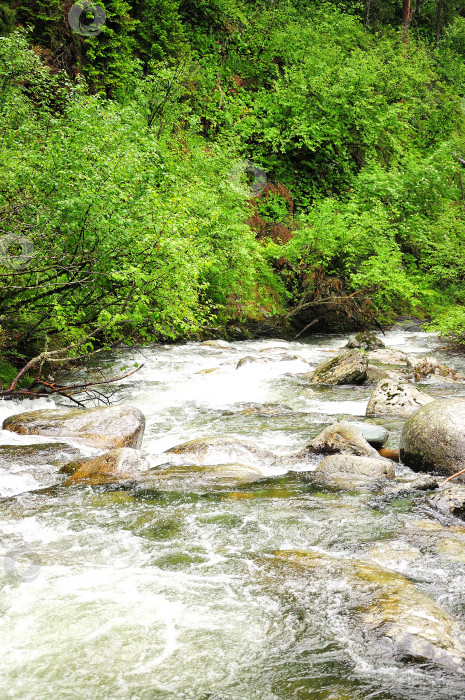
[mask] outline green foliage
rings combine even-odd
[[[462,0],[443,1],[438,25],[437,0],[424,0],[417,9],[407,40],[401,29],[402,2],[395,0],[373,0],[368,4],[361,0],[103,0],[107,22],[99,37],[75,35],[65,22],[69,5],[57,0],[25,0],[15,5],[16,21],[31,29],[11,34],[13,15],[0,6],[5,37],[0,40],[0,84],[1,148],[0,205],[4,231],[29,238],[37,251],[29,267],[21,271],[0,270],[5,288],[0,303],[5,330],[25,355],[28,348],[71,343],[100,326],[99,341],[184,337],[206,326],[259,314],[260,307],[282,312],[284,300],[296,305],[302,296],[303,280],[317,270],[340,281],[344,291],[369,297],[380,319],[388,320],[407,310],[436,317],[439,330],[465,340],[465,291],[465,140],[465,14]],[[251,214],[246,191],[232,187],[230,173],[247,159],[261,164],[272,183],[283,183],[291,192],[297,214],[291,215],[285,199],[269,191],[251,212],[267,224],[296,234],[284,246],[265,240],[259,243],[247,223]]]

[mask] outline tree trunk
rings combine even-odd
[[[435,49],[438,49],[440,38],[441,26],[441,22],[442,4],[443,6],[442,0],[439,0],[438,3],[437,7],[436,26],[436,30]]]
[[[411,0],[403,0],[403,15],[402,24],[404,28],[404,31],[408,31],[410,20]]]

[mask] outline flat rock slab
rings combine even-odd
[[[387,479],[393,479],[395,475],[394,465],[391,461],[383,458],[363,457],[339,454],[341,455],[333,455],[325,458],[313,473],[314,479],[327,485],[349,490],[353,488],[364,487],[370,488]]]
[[[48,436],[56,438],[70,438],[82,441],[83,443],[103,449],[108,448],[128,447],[139,448],[141,444],[145,427],[145,417],[139,409],[126,406],[112,406],[93,409],[68,409],[31,411],[18,414],[8,417],[3,424],[3,429],[12,431],[22,435],[29,434]]]
[[[433,398],[424,392],[419,390],[411,384],[390,379],[383,379],[378,382],[369,399],[366,411],[366,416],[374,416],[378,415],[408,417],[419,408],[433,401]]]
[[[400,457],[403,463],[416,471],[433,471],[449,475],[455,474],[465,467],[465,399],[439,399],[428,403],[407,419],[403,427],[400,440]]]

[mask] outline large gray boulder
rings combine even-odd
[[[361,349],[366,351],[370,351],[378,349],[381,349],[385,347],[384,343],[371,331],[366,331],[357,333],[353,336],[350,337],[348,342],[345,347],[349,349],[356,348]]]
[[[369,444],[358,427],[345,421],[341,421],[331,425],[326,428],[308,444],[298,456],[301,457],[313,454],[332,454],[339,453],[363,456],[380,457],[375,448]]]
[[[400,457],[402,462],[416,471],[434,471],[445,474],[453,474],[465,468],[465,399],[439,399],[428,403],[415,412],[404,424],[400,440]]]
[[[367,376],[367,358],[365,353],[357,349],[353,349],[338,355],[319,365],[311,375],[309,380],[314,384],[340,385],[347,384],[363,384]]]
[[[72,471],[74,472],[65,485],[78,483],[99,484],[110,483],[115,481],[135,479],[140,479],[143,471],[147,470],[149,465],[141,456],[140,451],[130,448],[122,448],[109,451],[95,458],[85,459],[67,465],[60,471]]]
[[[327,485],[343,489],[350,489],[360,487],[371,488],[386,479],[393,479],[395,476],[394,464],[389,460],[379,457],[364,457],[341,454],[327,457],[322,461],[313,474],[314,479]]]
[[[393,416],[408,417],[419,408],[433,401],[432,397],[408,383],[391,379],[382,379],[376,384],[375,388],[370,397],[366,411],[366,416]]]
[[[69,438],[76,439],[86,444],[104,449],[127,447],[139,448],[141,444],[145,427],[145,417],[139,409],[128,406],[111,406],[93,409],[75,409],[41,410],[25,412],[8,417],[3,423],[3,429],[18,433],[23,435],[30,434],[47,436],[57,438]]]

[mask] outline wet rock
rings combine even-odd
[[[340,579],[347,582],[351,595],[349,600],[344,600],[344,615],[350,609],[352,622],[362,631],[363,639],[371,634],[385,644],[385,650],[391,649],[394,655],[408,661],[430,662],[454,672],[465,673],[465,649],[459,627],[453,618],[435,602],[422,593],[405,577],[372,563],[331,557],[320,553],[284,551],[276,554],[277,563],[286,566],[292,565],[305,574],[311,576],[313,587],[319,580],[322,589],[328,580]],[[341,592],[346,587],[341,584]]]
[[[373,488],[385,479],[393,479],[395,475],[394,465],[391,461],[380,458],[362,457],[341,454],[327,457],[323,460],[312,475],[315,480],[336,488],[349,489],[360,487]]]
[[[459,485],[449,485],[440,489],[438,492],[428,499],[428,504],[442,513],[446,515],[451,515],[455,518],[465,520],[465,486]]]
[[[380,349],[385,347],[383,341],[378,338],[373,332],[369,331],[356,333],[354,336],[350,337],[348,342],[345,347],[350,349],[354,348],[358,348],[366,351],[370,351]]]
[[[385,367],[377,366],[369,363],[367,369],[367,378],[364,384],[375,384],[382,379],[391,379],[399,381],[406,380],[407,378],[407,374],[403,368],[389,369]]]
[[[148,468],[148,464],[142,457],[140,451],[130,448],[121,448],[108,451],[104,454],[94,458],[77,461],[66,466],[62,471],[68,471],[73,470],[74,472],[65,484],[68,485],[79,483],[97,484],[110,483],[116,481],[134,479],[140,479],[142,472]]]
[[[367,358],[365,353],[356,349],[354,349],[338,355],[327,361],[319,365],[311,375],[310,378],[311,383],[316,384],[341,385],[344,384],[363,384],[367,377]]]
[[[22,434],[32,434],[48,436],[56,438],[70,438],[79,440],[86,444],[101,448],[107,448],[130,447],[139,448],[141,444],[145,427],[145,418],[140,410],[129,406],[112,406],[100,408],[83,410],[77,409],[41,410],[26,412],[8,417],[3,424],[3,429]]]
[[[286,362],[299,361],[303,363],[308,364],[306,360],[299,356],[287,353],[282,352],[278,354],[273,353],[270,357],[266,355],[257,357],[251,356],[246,356],[240,359],[236,365],[236,369],[240,369],[242,367],[247,364],[256,363],[264,364],[274,362]]]
[[[465,399],[441,399],[430,402],[421,408],[405,422],[400,439],[400,456],[403,463],[416,471],[431,471],[451,475],[464,468],[465,456]]]
[[[409,358],[407,354],[402,351],[390,349],[390,348],[379,349],[379,350],[370,351],[367,353],[369,364],[378,365],[386,365],[392,367],[398,366],[399,367],[407,367],[409,364]]]
[[[348,424],[358,429],[362,434],[365,440],[372,446],[378,450],[384,446],[388,439],[389,435],[389,431],[382,426],[367,422],[349,421]]]
[[[421,382],[428,378],[433,379],[439,382],[443,381],[448,382],[461,381],[465,381],[465,377],[455,370],[445,365],[441,365],[436,358],[429,356],[428,357],[418,358],[409,358],[409,362],[413,370],[414,376],[414,380],[417,382]]]
[[[247,463],[251,460],[265,460],[269,462],[274,462],[278,458],[274,454],[245,441],[230,437],[212,437],[192,440],[169,449],[164,453],[170,455],[175,455],[184,462],[192,463],[193,459],[201,462],[212,461],[215,463],[219,461],[227,463]]]
[[[361,431],[357,426],[346,421],[342,421],[333,424],[324,429],[321,433],[310,442],[297,457],[303,457],[312,454],[334,454],[339,453],[363,456],[379,457],[378,453],[375,448],[370,445],[364,437]]]
[[[153,469],[150,474],[142,483],[145,488],[161,490],[189,490],[217,486],[222,487],[233,486],[253,482],[263,478],[262,471],[252,466],[236,463],[228,463],[226,464],[204,465],[166,465]]]
[[[222,350],[230,349],[230,345],[227,341],[223,340],[208,340],[201,343],[202,346],[209,347]]]
[[[393,380],[386,379],[379,381],[371,395],[367,406],[366,413],[367,416],[383,415],[386,416],[409,416],[422,406],[433,401],[433,398],[410,384]]]
[[[286,405],[269,403],[265,404],[251,402],[247,403],[243,403],[235,404],[232,408],[233,410],[226,410],[222,412],[222,415],[233,415],[237,413],[245,415],[270,416],[280,416],[294,413],[293,409]]]
[[[8,445],[0,446],[0,467],[7,469],[13,463],[20,463],[24,466],[30,466],[34,467],[47,465],[46,464],[59,467],[75,460],[81,456],[81,452],[77,448],[69,446],[65,443],[38,443],[40,444],[20,445]]]

